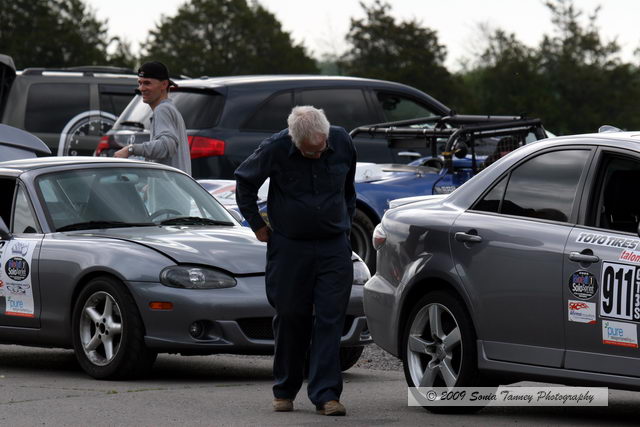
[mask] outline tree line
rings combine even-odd
[[[18,68],[33,67],[64,67],[80,65],[114,65],[133,69],[142,62],[151,58],[165,62],[173,74],[192,76],[301,73],[315,74],[329,71],[335,74],[383,79],[404,83],[425,91],[458,112],[470,114],[520,114],[542,118],[547,128],[558,134],[593,132],[602,124],[611,124],[623,129],[640,129],[640,116],[634,106],[640,95],[640,74],[638,65],[621,60],[621,48],[616,40],[604,40],[600,34],[597,20],[599,9],[586,13],[576,7],[573,0],[545,0],[553,27],[551,34],[545,34],[538,46],[526,46],[512,33],[479,25],[478,32],[479,47],[458,71],[452,72],[445,65],[447,49],[439,40],[437,33],[416,19],[398,20],[392,16],[390,4],[380,0],[361,4],[365,18],[352,19],[346,38],[348,48],[344,54],[314,59],[303,45],[295,43],[276,18],[256,0],[187,0],[173,16],[163,16],[149,34],[139,55],[133,54],[129,41],[108,35],[108,21],[99,20],[83,0],[0,0],[0,53],[12,56]]]

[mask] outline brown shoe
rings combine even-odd
[[[342,416],[346,415],[346,408],[339,401],[335,400],[331,400],[317,407],[317,413],[322,415],[333,416]]]
[[[293,400],[291,399],[274,398],[272,403],[274,411],[279,412],[286,412],[293,411]]]

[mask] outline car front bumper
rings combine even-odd
[[[247,354],[272,354],[274,345],[271,323],[275,312],[268,302],[264,288],[264,276],[238,278],[238,284],[234,288],[202,290],[169,288],[158,283],[138,282],[128,283],[138,305],[145,327],[145,344],[158,352],[203,354],[224,353]],[[362,294],[363,286],[352,287],[341,344],[346,347],[362,346],[372,342],[363,309]],[[174,308],[168,310],[155,310],[150,308],[151,302],[170,302]],[[195,321],[202,327],[202,333],[195,338],[188,332]]]

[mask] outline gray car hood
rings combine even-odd
[[[163,226],[161,227],[140,227],[109,229],[88,232],[72,233],[76,235],[109,238],[133,242],[152,248],[166,255],[178,263],[210,265],[227,271],[234,274],[264,274],[266,259],[266,244],[259,242],[248,228],[223,226],[205,227]]]

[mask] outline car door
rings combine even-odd
[[[451,229],[451,248],[458,275],[471,295],[476,313],[476,326],[486,355],[489,359],[558,367],[562,365],[564,350],[564,314],[561,302],[563,295],[563,251],[577,214],[576,194],[583,184],[585,167],[592,153],[589,149],[572,148],[560,150],[549,150],[529,157],[504,174],[470,209],[459,216]]]
[[[585,201],[584,225],[577,226],[571,233],[565,249],[564,264],[564,299],[566,347],[566,368],[587,371],[634,376],[640,376],[640,358],[638,354],[638,324],[640,320],[640,239],[637,232],[640,215],[640,200],[637,196],[637,186],[640,181],[640,156],[610,149],[602,149],[598,157],[598,168],[594,170]]]
[[[0,240],[0,327],[7,326],[35,328],[39,327],[40,299],[38,269],[38,257],[43,237],[33,211],[25,186],[12,179],[0,179],[0,185],[5,195],[9,192],[14,196],[1,199],[3,220],[10,214],[10,222],[11,239],[5,240]]]

